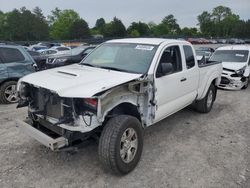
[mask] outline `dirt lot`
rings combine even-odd
[[[25,136],[19,132],[14,119],[21,119],[25,117],[26,113],[26,109],[16,110],[14,105],[0,106],[0,122],[1,126],[0,133],[0,187],[42,187],[151,187],[250,187],[250,126],[249,122],[250,118],[250,89],[235,92],[219,90],[217,100],[212,111],[208,114],[201,114],[194,112],[190,109],[185,109],[153,126],[145,131],[144,150],[141,161],[135,170],[126,176],[122,177],[115,176],[103,170],[98,161],[97,150],[97,144],[94,142],[76,153],[60,152],[56,153],[52,152],[31,138]]]

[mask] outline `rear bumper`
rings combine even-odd
[[[56,138],[53,138],[40,130],[39,130],[32,126],[30,121],[27,120],[23,121],[17,120],[17,124],[20,131],[29,136],[35,139],[42,144],[54,151],[67,146],[69,145],[68,143],[68,139],[67,139],[64,137],[60,136]]]

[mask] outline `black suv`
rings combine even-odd
[[[77,63],[78,63],[88,54],[95,48],[97,47],[95,46],[80,46],[76,48],[75,48],[64,54],[56,55],[50,56],[52,57],[47,58],[46,65],[46,69],[63,66],[72,64]]]
[[[16,90],[16,86],[18,79],[24,76],[33,72],[35,72],[35,63],[31,56],[29,54],[22,46],[4,45],[0,45],[0,103],[6,104],[10,103],[14,103],[18,101],[17,93]]]

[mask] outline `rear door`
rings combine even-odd
[[[0,83],[3,81],[8,78],[8,74],[6,65],[4,64],[2,58],[1,57],[1,53],[0,55]],[[1,47],[0,50],[1,52]]]
[[[34,69],[33,64],[34,64],[33,60],[30,59],[26,53],[21,51],[20,49],[12,47],[3,47],[2,49],[1,47],[0,55],[6,67],[7,67],[8,75],[11,78],[20,78],[32,72],[34,72]]]
[[[190,103],[193,100],[188,95],[187,90],[189,82],[187,82],[187,74],[185,68],[185,61],[182,57],[181,45],[174,45],[165,47],[161,53],[159,61],[157,67],[156,71],[158,70],[158,66],[162,63],[171,63],[173,66],[173,70],[170,74],[162,76],[157,76],[157,73],[155,73],[155,83],[156,91],[155,96],[157,105],[156,108],[156,113],[155,122],[156,122],[181,109]]]

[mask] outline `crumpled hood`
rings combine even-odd
[[[239,62],[222,62],[222,64],[223,68],[224,68],[237,71],[238,70],[242,68],[248,64],[244,62],[243,63]]]
[[[80,98],[86,98],[91,97],[97,93],[111,88],[118,85],[140,78],[141,74],[128,73],[109,70],[91,67],[86,66],[82,65],[74,64],[75,65],[66,66],[39,72],[28,75],[22,78],[19,82],[24,82],[35,85],[35,86],[45,88],[55,92],[61,97]]]

